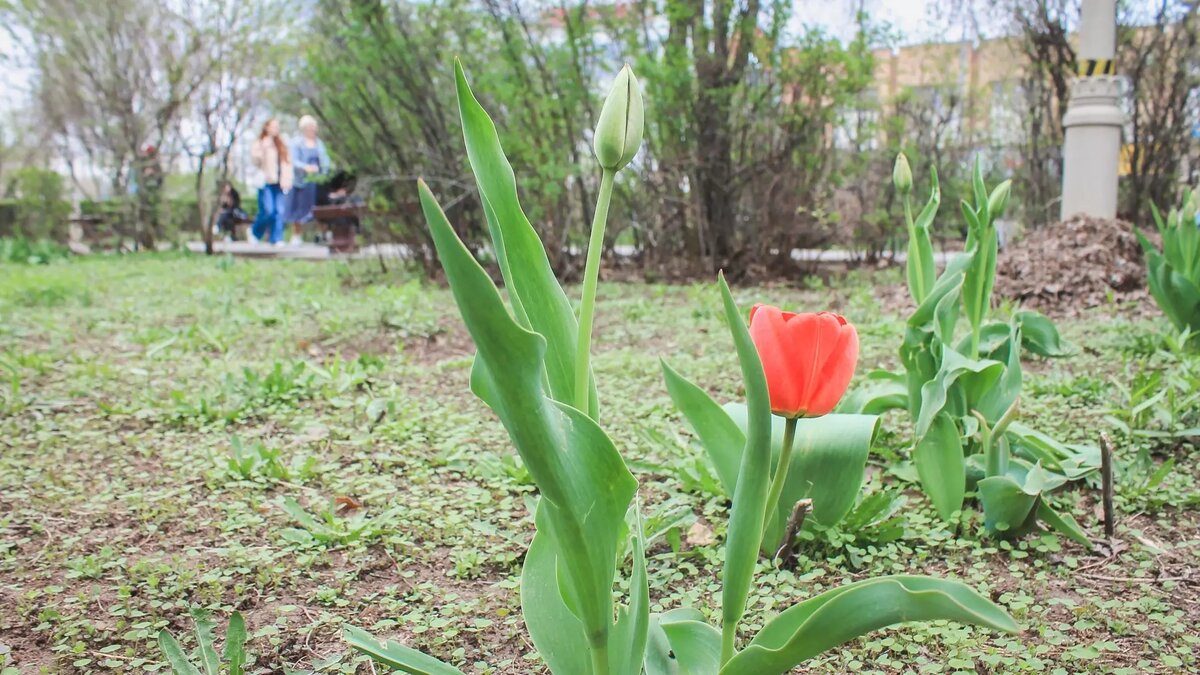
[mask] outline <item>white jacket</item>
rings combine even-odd
[[[264,137],[254,142],[251,149],[251,158],[259,173],[257,185],[261,187],[272,184],[279,184],[284,193],[290,192],[294,181],[294,171],[290,157],[281,162],[279,154],[273,139],[269,137]]]

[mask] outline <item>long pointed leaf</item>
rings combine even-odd
[[[745,449],[742,456],[732,505],[728,530],[722,592],[722,631],[727,635],[736,628],[744,613],[762,538],[770,469],[771,414],[765,375],[760,358],[749,334],[748,328],[722,275],[719,282],[724,302],[725,315],[733,337],[742,371],[747,400],[748,420]]]
[[[200,671],[191,664],[175,638],[163,628],[158,635],[158,643],[163,654],[175,675],[201,675]]]
[[[823,652],[869,632],[906,621],[951,620],[988,627],[1000,631],[1015,633],[1020,629],[1008,614],[961,582],[917,576],[892,576],[866,580],[831,590],[792,607],[770,621],[748,646],[722,668],[721,675],[778,675]]]
[[[649,590],[645,564],[645,542],[643,536],[643,528],[640,512],[635,514],[635,527],[631,536],[632,546],[633,572],[630,581],[630,597],[629,606],[618,609],[618,616],[612,639],[614,659],[612,666],[614,675],[638,675],[642,669],[647,647],[649,624]],[[640,506],[635,502],[634,510]]]
[[[541,241],[519,204],[514,173],[502,149],[494,123],[476,99],[467,82],[461,65],[456,59],[455,68],[457,96],[467,152],[485,207],[498,256],[503,256],[502,271],[507,268],[506,284],[518,300],[518,315],[525,314],[531,329],[546,339],[545,363],[552,398],[566,404],[574,401],[574,369],[576,360],[578,324],[570,302],[556,279]],[[594,418],[596,405],[593,399],[586,412]]]
[[[913,449],[913,459],[924,491],[943,520],[951,521],[954,513],[961,509],[965,491],[966,470],[961,437],[952,417],[943,411],[935,417],[927,434],[919,439]]]
[[[214,638],[213,633],[215,625],[209,612],[194,608],[191,613],[194,625],[194,632],[197,638],[198,650],[205,675],[218,675],[219,661],[214,645]]]
[[[702,389],[677,373],[664,360],[661,364],[667,389],[675,405],[688,421],[708,455],[727,495],[733,496],[745,441],[745,435],[727,412]]]
[[[247,634],[244,620],[240,612],[234,612],[230,617],[226,631],[224,648],[223,652],[225,660],[229,666],[230,675],[242,675],[246,658],[245,645]]]
[[[386,640],[378,640],[362,629],[352,626],[346,626],[344,635],[351,647],[369,656],[375,661],[410,675],[464,675],[461,671],[441,661],[420,652]]]
[[[526,552],[521,577],[520,595],[522,612],[526,626],[539,654],[553,673],[589,673],[591,668],[588,645],[582,623],[567,606],[560,592],[557,573],[557,557],[549,533],[537,532]]]

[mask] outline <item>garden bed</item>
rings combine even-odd
[[[527,505],[532,486],[491,413],[466,390],[472,350],[446,291],[402,274],[371,278],[371,261],[316,265],[285,261],[227,262],[181,256],[83,259],[46,267],[0,267],[0,371],[12,374],[0,400],[0,652],[18,672],[144,672],[162,663],[154,637],[165,625],[190,647],[190,605],[245,614],[256,671],[372,672],[340,637],[350,622],[428,651],[470,673],[544,673],[520,619],[517,581],[531,526]],[[1027,370],[1023,413],[1063,440],[1093,442],[1102,428],[1117,438],[1117,543],[1090,553],[1060,536],[1042,533],[1012,544],[983,539],[976,529],[944,526],[920,492],[888,469],[907,452],[908,427],[889,415],[869,467],[873,488],[906,494],[895,539],[871,529],[805,543],[797,571],[762,570],[751,598],[748,631],[796,601],[844,582],[887,573],[936,573],[961,579],[1008,609],[1026,631],[1013,637],[957,624],[911,625],[872,634],[809,661],[809,672],[1177,672],[1197,669],[1200,646],[1200,473],[1191,443],[1161,437],[1164,414],[1195,425],[1196,409],[1161,410],[1139,419],[1131,412],[1150,376],[1198,377],[1200,357],[1171,351],[1154,312],[1101,302],[1058,323],[1066,338],[1088,349]],[[606,417],[628,420],[614,439],[635,465],[648,519],[683,511],[710,527],[652,541],[647,559],[655,609],[686,604],[715,607],[727,503],[689,478],[698,454],[662,383],[657,359],[664,357],[729,400],[740,385],[713,283],[681,286],[605,284],[600,289],[595,365]],[[874,300],[874,290],[901,282],[892,270],[812,290],[736,288],[737,301],[807,309],[837,308],[858,325],[862,342],[861,374],[876,366],[895,368],[905,312]],[[1051,497],[1095,537],[1101,537],[1098,491],[1079,486]],[[307,527],[285,508],[290,498],[328,527]],[[1150,488],[1152,474],[1170,458],[1176,467]],[[334,507],[337,497],[352,497],[361,510]],[[1126,435],[1108,417],[1135,423]],[[236,435],[246,462],[233,462]]]

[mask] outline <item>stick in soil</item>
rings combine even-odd
[[[775,556],[780,562],[780,568],[789,569],[795,566],[795,540],[812,505],[812,499],[801,499],[796,503],[788,520],[783,541]]]
[[[1114,537],[1115,525],[1115,519],[1113,505],[1113,448],[1112,441],[1106,433],[1100,432],[1102,491],[1102,500],[1104,523],[1104,531],[1107,539],[1111,541]]]

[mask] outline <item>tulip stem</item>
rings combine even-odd
[[[575,380],[575,400],[577,409],[593,417],[595,412],[589,410],[590,394],[590,359],[591,337],[600,263],[603,248],[605,227],[612,193],[615,171],[604,168],[591,230],[585,266],[579,317]]]
[[[610,669],[608,651],[607,645],[599,646],[591,646],[592,675],[609,675]]]
[[[764,534],[775,514],[785,481],[789,472],[794,443],[795,434],[799,418],[789,417],[785,423],[785,429],[780,457],[770,487],[766,504],[766,510],[763,525]]]

